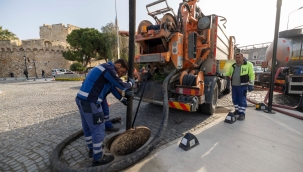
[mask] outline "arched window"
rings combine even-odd
[[[45,41],[44,43],[46,48],[48,48],[52,46],[51,42],[49,41]]]

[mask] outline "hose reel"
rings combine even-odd
[[[199,100],[198,101],[200,105],[202,102],[202,97],[204,94],[204,76],[202,71],[199,71],[191,70],[190,73],[183,71],[180,76],[180,86],[178,87],[185,89],[189,91],[183,91],[182,93],[179,97],[183,99],[181,95],[183,94],[184,94],[191,97],[193,96],[197,96]]]
[[[187,86],[193,86],[200,87],[201,84],[204,83],[204,76],[202,71],[200,71],[196,74],[193,74],[196,72],[191,72],[189,73],[185,71],[184,70],[181,74],[180,79],[180,85]]]

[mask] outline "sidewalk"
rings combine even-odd
[[[41,78],[29,77],[29,78],[27,81],[25,77],[21,77],[17,78],[13,77],[8,77],[10,78],[0,78],[0,83],[3,82],[14,82],[29,81],[52,81],[52,77]]]
[[[197,131],[193,133],[197,138],[200,144],[187,151],[185,151],[178,146],[182,138],[176,140],[165,146],[159,148],[156,153],[150,155],[135,165],[124,171],[127,172],[175,172],[180,171],[197,172],[236,172],[243,171],[247,172],[251,171],[278,172],[301,172],[303,168],[303,121],[277,112],[274,114],[268,114],[261,111],[257,111],[252,108],[248,108],[246,114],[246,119],[243,121],[237,121],[232,124],[224,123],[225,116],[219,119],[205,129]]]

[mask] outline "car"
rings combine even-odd
[[[67,69],[59,68],[57,69],[52,69],[52,76],[54,76],[58,74],[73,74],[75,73]]]

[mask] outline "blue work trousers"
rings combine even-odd
[[[239,113],[241,115],[245,115],[245,111],[247,106],[246,98],[247,94],[247,85],[242,85],[244,86],[232,86],[232,100],[235,108]]]
[[[98,104],[84,100],[77,98],[76,99],[76,103],[79,109],[79,111],[81,116],[82,126],[85,138],[86,143],[89,149],[93,149],[93,156],[94,160],[99,160],[102,156],[102,146],[105,133],[104,116],[102,108],[103,107]]]
[[[105,127],[108,128],[112,128],[113,126],[110,120],[109,115],[109,108],[108,104],[107,99],[104,99],[101,103],[101,104],[104,114]]]

